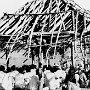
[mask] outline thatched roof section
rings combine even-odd
[[[23,37],[29,40],[29,44],[31,47],[32,39],[39,37],[40,45],[42,45],[42,40],[45,39],[48,41],[47,45],[51,46],[52,44],[55,47],[59,44],[65,43],[66,45],[73,41],[71,40],[73,39],[80,38],[81,36],[89,34],[89,33],[86,32],[90,30],[87,30],[87,29],[90,24],[90,16],[89,11],[84,10],[81,8],[76,4],[73,1],[69,0],[34,0],[30,2],[27,2],[23,7],[13,14],[6,14],[6,12],[2,18],[1,16],[0,25],[0,36],[3,37],[10,37],[6,39],[7,43],[7,46],[12,40],[14,44],[12,45],[11,50],[11,52],[16,43],[17,47],[19,45],[15,42],[20,42],[20,39],[22,42]],[[27,45],[25,42],[25,46]],[[14,36],[14,41],[13,39]],[[4,41],[6,40],[1,40]],[[22,47],[24,47],[23,45]]]
[[[28,35],[30,31],[33,27],[34,25],[34,29],[33,32],[38,32],[37,34],[39,34],[43,28],[43,32],[50,32],[47,34],[51,33],[50,34],[54,31],[55,34],[59,32],[57,32],[60,28],[61,18],[62,18],[64,25],[65,26],[62,26],[61,30],[62,32],[65,31],[63,35],[66,33],[66,34],[70,33],[67,31],[74,31],[73,29],[73,25],[75,22],[73,21],[73,17],[72,13],[74,10],[74,17],[76,17],[77,11],[79,12],[78,17],[78,34],[82,33],[84,29],[85,25],[84,27],[84,17],[86,17],[86,27],[87,27],[90,21],[90,19],[89,21],[90,15],[88,18],[88,12],[82,9],[72,1],[70,0],[34,0],[31,2],[26,3],[23,7],[14,14],[4,14],[4,16],[0,19],[2,19],[0,25],[0,34],[3,35],[10,35],[14,34],[14,35],[19,33],[20,29],[21,31],[25,31],[23,32]],[[74,35],[74,32],[71,32],[71,34],[73,33]],[[37,19],[37,21],[35,20]],[[34,22],[36,21],[36,23]],[[75,21],[75,18],[74,19]],[[35,23],[35,26],[34,24]]]

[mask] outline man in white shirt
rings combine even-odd
[[[25,87],[24,82],[24,75],[20,73],[17,75],[16,74],[15,81],[15,89],[16,87],[23,88]]]
[[[30,80],[29,84],[27,88],[30,90],[38,90],[39,88],[39,78],[36,76],[32,76]]]
[[[12,78],[10,75],[10,73],[6,73],[3,79],[2,83],[2,87],[6,90],[12,90],[13,87]]]

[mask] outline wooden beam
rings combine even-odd
[[[25,16],[23,15],[27,16],[38,15],[43,16],[41,15],[46,15],[55,14],[64,13],[71,12],[71,10],[67,10],[69,11],[62,11],[54,13],[38,13],[34,14],[36,13],[24,14],[9,14],[7,15],[16,16]]]
[[[66,34],[64,35],[68,34],[67,35],[73,34],[74,36],[74,31],[61,31],[61,34]],[[42,34],[43,36],[52,35],[52,32],[42,32]],[[33,32],[33,35],[41,35],[41,32]],[[11,37],[12,35],[4,35],[0,35],[0,37]],[[27,33],[25,33],[21,36],[29,36],[29,34]],[[53,34],[53,35],[58,34],[58,31],[54,31]],[[16,35],[13,35],[14,38],[15,36],[16,38]],[[79,35],[79,33],[76,34]],[[8,43],[9,43],[9,42],[8,41]]]

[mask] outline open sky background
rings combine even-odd
[[[25,3],[29,1],[29,2],[33,0],[0,0],[0,17],[3,16],[3,12],[12,13],[13,13],[22,7]],[[90,0],[74,0],[75,2],[76,3],[82,7],[83,8],[90,11]]]

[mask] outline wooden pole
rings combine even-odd
[[[53,41],[53,32],[54,32],[54,29],[52,30],[52,34],[51,34],[51,41],[50,44],[52,44]],[[54,28],[56,23],[56,14],[55,13]],[[50,20],[51,20],[51,15],[50,15]],[[51,2],[51,5],[52,5],[52,2]],[[51,7],[51,10],[52,10],[52,7]],[[51,0],[52,1],[52,0]]]
[[[14,47],[16,42],[19,38],[19,35],[23,33],[24,31],[22,26],[21,29],[18,33],[18,34],[15,39],[13,44],[10,48],[10,50],[7,57],[7,69],[9,65],[9,59],[12,52],[13,48]],[[12,35],[9,40],[8,42],[10,42],[10,41],[13,37],[13,35]],[[7,45],[8,45],[8,44],[7,43]]]
[[[35,22],[34,22],[33,27],[31,29],[29,33],[29,46],[31,46],[32,36],[33,36],[34,29],[37,23],[37,24],[40,17],[40,15],[39,16],[37,16],[36,20],[35,20]],[[44,7],[44,6],[40,10],[39,12],[41,13]],[[30,51],[28,51],[28,53],[30,55]],[[38,63],[40,62],[40,60],[38,60]],[[39,64],[38,64],[38,67],[39,67]],[[42,4],[42,3],[41,3]],[[30,47],[29,48],[30,48]],[[29,49],[30,50],[30,49]]]
[[[55,55],[56,55],[56,48],[57,48],[58,37],[59,38],[60,30],[62,26],[62,23],[60,28],[59,31],[58,31],[59,33],[57,34],[57,38],[56,38],[56,44],[55,43],[54,56],[53,56],[53,60],[55,58]],[[59,5],[58,5],[59,4],[57,0],[55,0],[57,5],[57,12],[59,12]],[[56,25],[56,18],[57,18],[57,16],[55,16],[55,23],[54,23],[54,27]],[[53,29],[54,30],[54,29]],[[54,32],[54,31],[53,32]]]
[[[61,21],[60,29],[59,29],[56,41],[54,52],[54,56],[53,59],[54,59],[56,52],[57,45],[58,41],[59,35],[61,32],[62,24],[64,28],[65,31],[65,27],[62,16],[60,13]],[[60,11],[59,6],[59,4],[57,0],[56,0],[57,6],[57,12],[59,12]]]
[[[74,58],[74,51],[73,53],[74,49],[74,47],[73,49],[74,45],[72,41],[71,44],[71,57],[72,65],[74,65],[73,58],[74,60],[73,56]]]
[[[84,57],[85,57],[84,62],[84,66],[85,68],[86,60],[87,60],[86,55],[86,36],[84,39]]]
[[[41,57],[42,60],[40,61],[45,62],[43,61],[43,57],[42,46],[42,39],[43,41],[42,34],[45,26],[45,22],[41,31],[41,35],[40,44],[40,55],[42,58]]]
[[[86,38],[83,39],[85,39],[84,42],[84,58],[85,56],[84,63],[84,68],[87,61],[86,52],[86,44],[85,46],[86,42]],[[85,29],[83,30],[87,30],[86,25],[86,14],[84,14],[84,27]]]
[[[76,21],[76,25],[75,36],[75,52],[77,55],[77,37],[78,25],[78,12],[77,10]]]
[[[71,45],[71,57],[73,67],[74,65],[74,56],[75,58],[74,54],[74,50],[75,50],[74,46],[74,42],[72,40]],[[75,20],[74,15],[74,11],[72,11],[72,15],[73,23],[73,30],[75,33]]]
[[[78,55],[77,50],[77,37],[78,25],[78,12],[77,10],[76,21],[76,25],[74,22],[75,22],[74,19],[74,12],[72,12],[73,17],[73,28],[75,32],[75,34],[74,41],[75,39],[74,43],[74,47],[73,50],[74,48],[73,53],[73,65],[75,68],[76,58],[74,58]],[[76,28],[75,29],[75,27],[76,27]]]

